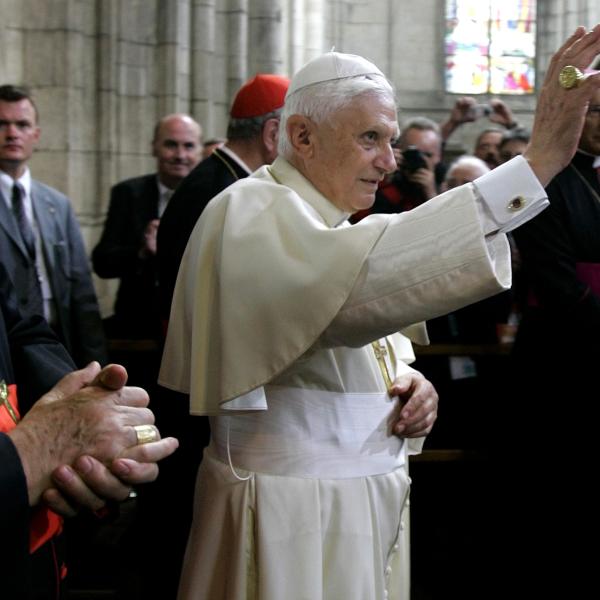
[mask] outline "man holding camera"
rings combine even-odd
[[[440,128],[434,121],[424,117],[418,117],[408,121],[405,125],[394,149],[398,167],[391,177],[382,183],[376,195],[375,202],[370,209],[356,213],[352,218],[352,222],[357,222],[369,214],[380,213],[398,213],[410,210],[422,204],[439,193],[436,178],[436,167],[440,164],[442,146]]]
[[[473,154],[485,162],[490,169],[496,168],[502,161],[499,154],[499,148],[504,132],[503,128],[508,131],[513,130],[519,126],[509,106],[499,99],[491,99],[489,104],[479,104],[474,97],[462,97],[457,99],[448,117],[440,126],[442,140],[445,143],[453,132],[466,123],[474,122],[486,117],[494,126],[487,127],[480,132],[475,142]]]

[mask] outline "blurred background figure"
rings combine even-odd
[[[515,156],[523,154],[529,142],[531,134],[529,131],[524,128],[518,127],[507,131],[503,133],[499,146],[500,163],[503,163],[509,160]]]
[[[466,123],[471,123],[483,119],[488,119],[491,123],[500,126],[487,127],[481,131],[475,141],[473,154],[486,162],[489,168],[493,169],[501,163],[498,148],[504,132],[517,128],[518,124],[509,106],[500,99],[491,99],[488,104],[478,103],[474,97],[462,97],[457,100],[448,117],[440,126],[441,133],[444,144],[457,129]]]
[[[490,170],[486,163],[481,159],[475,156],[469,155],[463,155],[454,161],[447,170],[444,181],[442,185],[442,190],[445,191],[473,181]]]
[[[93,268],[101,278],[120,278],[113,315],[104,321],[109,338],[139,338],[160,340],[161,332],[158,305],[156,250],[156,238],[160,219],[178,185],[199,162],[202,150],[202,128],[190,115],[173,114],[164,117],[156,124],[151,146],[153,155],[156,159],[156,172],[120,182],[112,188],[109,209],[101,238],[92,253]]]
[[[490,169],[493,169],[500,164],[499,146],[503,136],[503,132],[500,128],[486,128],[479,134],[476,140],[473,152],[474,155],[484,161]]]

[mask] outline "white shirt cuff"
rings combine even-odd
[[[472,182],[481,201],[480,205],[483,229],[486,235],[499,232],[506,233],[516,228],[538,214],[549,205],[546,192],[539,182],[526,160],[521,156],[517,156]]]

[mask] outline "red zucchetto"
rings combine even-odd
[[[290,81],[287,77],[271,74],[258,74],[243,85],[237,93],[231,108],[230,114],[232,118],[248,118],[261,116],[276,110],[283,106],[285,97]]]

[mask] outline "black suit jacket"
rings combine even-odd
[[[513,234],[518,246],[527,279],[537,299],[525,316],[534,311],[536,319],[544,319],[555,343],[560,339],[569,341],[569,354],[576,350],[583,356],[589,356],[590,343],[600,352],[600,296],[578,275],[578,265],[584,263],[600,265],[600,184],[596,172],[592,167],[593,157],[577,152],[569,166],[556,176],[546,188],[551,205],[534,219],[515,230]]]
[[[158,232],[157,245],[160,314],[165,321],[169,318],[171,302],[179,268],[187,243],[198,219],[209,201],[219,193],[237,180],[245,177],[249,174],[225,153],[216,149],[210,156],[195,167],[179,186],[170,201],[162,217]]]
[[[31,197],[36,220],[41,234],[44,256],[54,300],[57,320],[54,328],[59,338],[79,366],[84,366],[94,359],[102,363],[106,362],[106,350],[99,310],[85,248],[79,227],[68,198],[56,190],[32,179]],[[33,313],[28,294],[30,282],[36,271],[35,265],[29,257],[20,236],[16,221],[4,198],[0,198],[0,260],[5,267],[15,287],[20,310],[25,317]]]
[[[119,183],[112,188],[109,209],[102,236],[92,253],[93,269],[102,278],[120,278],[120,283],[115,303],[112,335],[119,337],[135,337],[156,338],[160,333],[157,300],[157,287],[156,260],[154,256],[139,258],[139,251],[143,242],[144,232],[149,221],[158,218],[159,191],[156,173],[130,179]]]
[[[20,411],[23,416],[33,402],[46,392],[63,376],[74,369],[74,365],[66,351],[42,317],[36,315],[24,320],[17,308],[14,288],[4,267],[0,263],[0,378],[8,384],[17,383]],[[32,577],[29,571],[29,512],[27,486],[21,462],[14,446],[7,436],[0,432],[0,573],[2,577],[2,598],[27,598]]]

